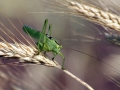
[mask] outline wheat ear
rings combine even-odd
[[[38,56],[37,51],[38,50],[32,50],[34,49],[30,46],[25,45],[16,43],[14,44],[6,42],[0,42],[0,56],[12,58],[17,57],[20,61],[21,62],[27,63],[25,62],[29,63],[28,62],[35,64],[42,64],[49,67],[60,67],[57,63],[57,62],[50,60],[42,55],[41,52]]]
[[[106,11],[104,11],[96,7],[81,3],[71,1],[67,0],[69,4],[66,4],[66,5],[63,3],[66,7],[67,6],[70,10],[72,10],[73,13],[74,11],[77,16],[83,16],[87,19],[95,23],[108,27],[117,31],[120,31],[120,17],[116,15]]]

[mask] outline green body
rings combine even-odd
[[[62,69],[64,69],[64,63],[65,59],[61,52],[60,53],[60,49],[63,47],[61,46],[55,41],[56,40],[51,37],[51,33],[52,25],[49,25],[48,34],[46,34],[46,30],[48,22],[48,19],[46,19],[44,23],[44,24],[43,28],[41,32],[29,27],[30,26],[25,26],[27,25],[23,26],[24,33],[25,32],[31,36],[32,37],[36,39],[37,41],[36,45],[37,44],[38,51],[40,52],[44,51],[42,52],[52,52],[54,56],[52,59],[53,61],[55,57],[58,53],[59,54],[63,57],[63,60]]]

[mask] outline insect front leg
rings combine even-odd
[[[55,58],[57,54],[55,53],[52,54],[55,55],[51,58],[54,62],[54,58]]]
[[[37,45],[38,53],[38,54],[43,51],[43,44],[41,42],[37,42],[36,45]]]

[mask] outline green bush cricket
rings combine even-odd
[[[53,56],[52,60],[54,60],[55,56],[58,54],[59,54],[63,57],[62,68],[63,70],[64,68],[64,66],[65,58],[61,52],[60,53],[60,49],[63,47],[59,45],[56,41],[56,40],[51,37],[52,24],[51,26],[51,24],[49,25],[48,34],[46,34],[46,30],[48,22],[48,19],[45,20],[45,21],[41,32],[34,29],[28,26],[24,25],[23,28],[24,32],[26,32],[28,34],[32,37],[36,39],[37,41],[36,46],[37,44],[37,48],[39,53],[43,51],[44,53],[48,52],[52,52],[54,56]]]

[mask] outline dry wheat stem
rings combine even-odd
[[[38,55],[37,52],[38,54],[37,48],[36,50],[34,49],[30,46],[25,45],[17,43],[17,41],[15,44],[9,43],[5,41],[6,42],[0,42],[0,56],[11,58],[16,57],[20,60],[19,62],[29,63],[28,62],[35,64],[40,64],[50,67],[55,67],[59,69],[61,69],[61,66],[55,61],[49,60],[49,59],[45,57],[41,54]],[[95,90],[91,87],[86,83],[74,75],[68,71],[67,70],[63,70],[63,72],[64,72],[73,78],[86,87],[90,90]]]
[[[79,78],[74,75],[68,71],[67,70],[63,70],[64,72],[79,82],[90,90],[95,90],[93,88],[83,81]]]
[[[120,17],[114,14],[110,13],[106,11],[104,11],[95,7],[86,5],[84,4],[79,3],[71,1],[68,0],[69,4],[67,7],[71,9],[71,10],[76,12],[76,14],[83,16],[91,21],[104,26],[108,27],[117,31],[120,31]]]

